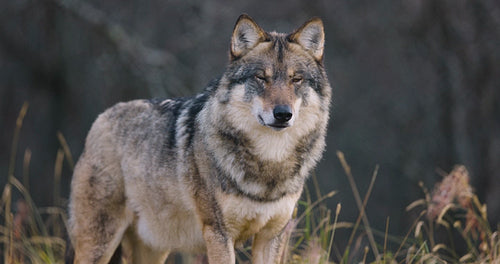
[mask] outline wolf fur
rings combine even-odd
[[[235,26],[231,41],[230,60],[224,75],[212,82],[197,97],[160,100],[137,100],[115,105],[100,115],[94,123],[87,137],[85,147],[74,172],[70,202],[70,235],[75,251],[75,263],[108,263],[119,244],[130,250],[133,263],[163,263],[171,251],[206,252],[210,263],[235,263],[234,245],[252,238],[252,263],[278,263],[283,249],[283,230],[289,221],[308,174],[320,159],[325,146],[325,136],[329,112],[331,88],[323,66],[324,31],[322,21],[315,17],[290,34],[264,32],[248,15],[241,15]]]

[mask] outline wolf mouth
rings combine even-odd
[[[290,126],[289,124],[268,124],[266,125],[276,131],[279,131],[284,129]]]
[[[263,118],[259,115],[258,118],[261,125],[269,127],[276,131],[280,131],[288,127],[290,127],[290,125],[288,122],[282,123],[266,123]]]

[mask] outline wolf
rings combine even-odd
[[[119,246],[127,248],[133,263],[164,263],[170,252],[205,252],[209,263],[235,263],[235,246],[252,239],[252,263],[279,263],[283,251],[284,229],[291,218],[307,177],[321,157],[325,147],[325,138],[331,98],[331,88],[323,63],[325,35],[322,21],[318,18],[311,19],[290,34],[266,32],[248,15],[242,14],[235,24],[230,43],[230,58],[225,72],[211,83],[197,96],[190,98],[139,100],[116,104],[97,117],[88,134],[83,152],[75,168],[71,184],[69,232],[74,248],[74,263],[108,263]]]

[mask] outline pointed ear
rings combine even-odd
[[[323,23],[320,18],[313,18],[305,23],[293,33],[288,36],[288,38],[290,41],[298,43],[300,45],[312,55],[318,62],[322,62],[324,47],[325,37]]]
[[[241,56],[245,54],[252,49],[259,43],[267,39],[267,33],[255,23],[253,19],[249,16],[243,13],[238,19],[234,28],[231,41],[231,55],[233,59]]]

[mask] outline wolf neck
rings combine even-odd
[[[269,128],[263,126],[264,130],[255,131],[255,133],[250,136],[253,144],[253,150],[260,159],[264,161],[273,161],[278,162],[283,161],[290,158],[294,151],[297,145],[299,138],[295,135],[294,131],[281,131],[279,132],[273,131]]]
[[[276,132],[266,127],[254,127],[248,123],[246,128],[237,126],[229,121],[225,114],[215,115],[211,113],[224,113],[224,106],[215,100],[209,100],[206,108],[202,110],[200,120],[210,120],[201,126],[207,136],[205,140],[205,147],[210,156],[222,187],[226,192],[240,194],[259,201],[274,201],[288,194],[296,193],[301,191],[305,180],[310,170],[316,163],[318,155],[324,147],[323,130],[314,130],[307,133]]]

